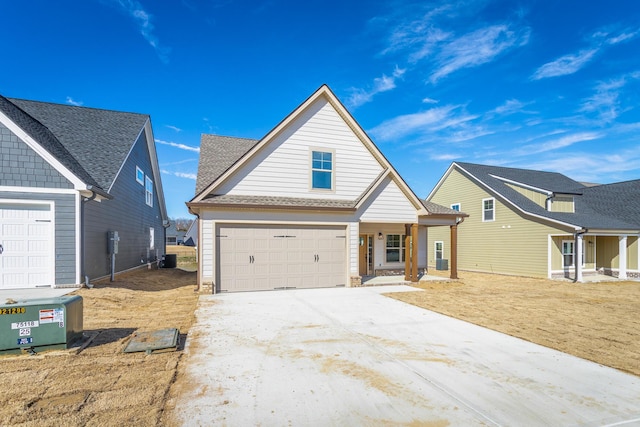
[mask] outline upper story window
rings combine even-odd
[[[145,175],[143,171],[137,165],[136,167],[136,180],[139,184],[144,185],[145,183],[144,178],[145,180]]]
[[[311,170],[312,182],[311,189],[329,190],[333,190],[333,173],[334,169],[333,154],[332,152],[312,151],[312,166]]]
[[[451,204],[450,207],[453,210],[458,211],[462,210],[460,208],[460,203],[453,203],[455,204]]]
[[[149,206],[153,207],[153,182],[149,177],[145,177],[145,190],[146,204]]]
[[[489,199],[483,199],[482,202],[483,213],[482,220],[484,222],[490,221],[494,221],[495,219],[495,201],[494,197]]]

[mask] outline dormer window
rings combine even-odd
[[[333,176],[334,164],[333,159],[334,157],[332,152],[318,151],[312,151],[311,180],[311,188],[315,190],[333,190]]]

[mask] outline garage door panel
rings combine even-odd
[[[50,286],[54,284],[55,261],[53,251],[54,245],[53,222],[53,213],[49,204],[0,203],[0,243],[4,249],[0,257],[0,288],[26,288],[40,286]]]
[[[346,235],[344,227],[295,227],[233,225],[219,227],[219,282],[221,291],[234,291],[284,288],[304,288],[341,286],[345,284],[346,248]],[[229,268],[229,264],[233,264],[235,268]],[[233,252],[235,257],[228,254]]]

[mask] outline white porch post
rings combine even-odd
[[[583,234],[576,234],[576,242],[574,262],[575,268],[576,282],[583,282],[582,260],[583,258]]]
[[[623,279],[627,279],[627,235],[619,236],[619,271],[618,278]]]

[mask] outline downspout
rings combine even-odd
[[[545,209],[550,212],[551,210],[551,202],[555,195],[553,192],[551,193],[549,193],[549,194],[545,200]]]
[[[85,259],[86,259],[85,228],[84,220],[85,216],[85,203],[89,202],[93,200],[97,197],[97,193],[92,191],[91,196],[87,198],[83,197],[82,202],[80,208],[80,237],[81,251],[80,249],[81,259],[80,261],[81,265],[81,275],[84,279],[85,286],[89,288],[94,287],[89,284],[89,278],[86,274]]]
[[[80,208],[80,237],[81,251],[80,249],[81,276],[84,277],[85,284],[88,288],[93,286],[89,284],[89,278],[86,274],[86,269],[85,262],[86,258],[85,227],[85,203],[95,200],[99,196],[107,200],[113,199],[113,196],[92,185],[87,185],[86,190],[91,192],[91,197],[83,197]]]

